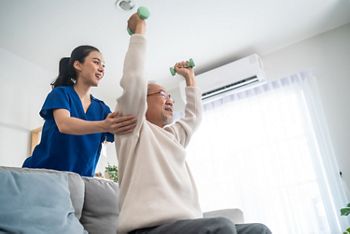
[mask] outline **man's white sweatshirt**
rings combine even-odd
[[[118,158],[120,194],[120,211],[118,225],[118,233],[126,233],[136,229],[155,226],[183,219],[190,219],[203,217],[199,206],[197,190],[192,176],[186,161],[186,153],[185,149],[194,131],[200,122],[202,110],[200,89],[193,87],[185,87],[187,100],[184,117],[172,124],[162,128],[146,120],[145,115],[147,108],[147,82],[144,76],[144,65],[146,45],[146,40],[143,35],[135,34],[131,36],[128,50],[126,54],[121,85],[124,91],[122,96],[118,98],[116,110],[126,114],[131,114],[137,116],[137,125],[134,131],[130,134],[118,136],[116,140],[116,146]]]

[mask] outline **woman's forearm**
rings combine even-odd
[[[105,126],[104,125],[104,121],[87,121],[72,117],[68,117],[63,120],[61,120],[59,124],[57,123],[56,123],[58,128],[60,132],[65,134],[80,135],[90,134],[97,133],[106,132]]]

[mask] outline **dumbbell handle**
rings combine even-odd
[[[195,67],[195,64],[192,58],[191,58],[187,61],[186,62],[186,63],[185,67],[189,68],[187,67],[191,68]],[[174,67],[170,67],[170,72],[172,76],[175,76],[176,72],[175,65]]]
[[[145,19],[149,18],[150,14],[149,10],[145,7],[142,6],[138,8],[137,11],[138,16],[143,20],[147,20]],[[129,34],[130,35],[134,34],[134,33],[128,26],[127,30]]]

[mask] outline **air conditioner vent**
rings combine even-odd
[[[260,81],[257,76],[253,76],[248,78],[229,84],[224,86],[204,93],[202,95],[202,100],[218,95],[222,93],[228,92],[228,91],[236,89],[250,84],[255,83]]]

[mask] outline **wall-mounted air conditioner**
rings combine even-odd
[[[207,72],[197,75],[197,85],[201,88],[202,92],[202,98],[203,100],[238,88],[247,87],[248,85],[252,85],[265,80],[263,65],[261,59],[256,53],[252,55],[248,56],[230,63],[211,70]]]

